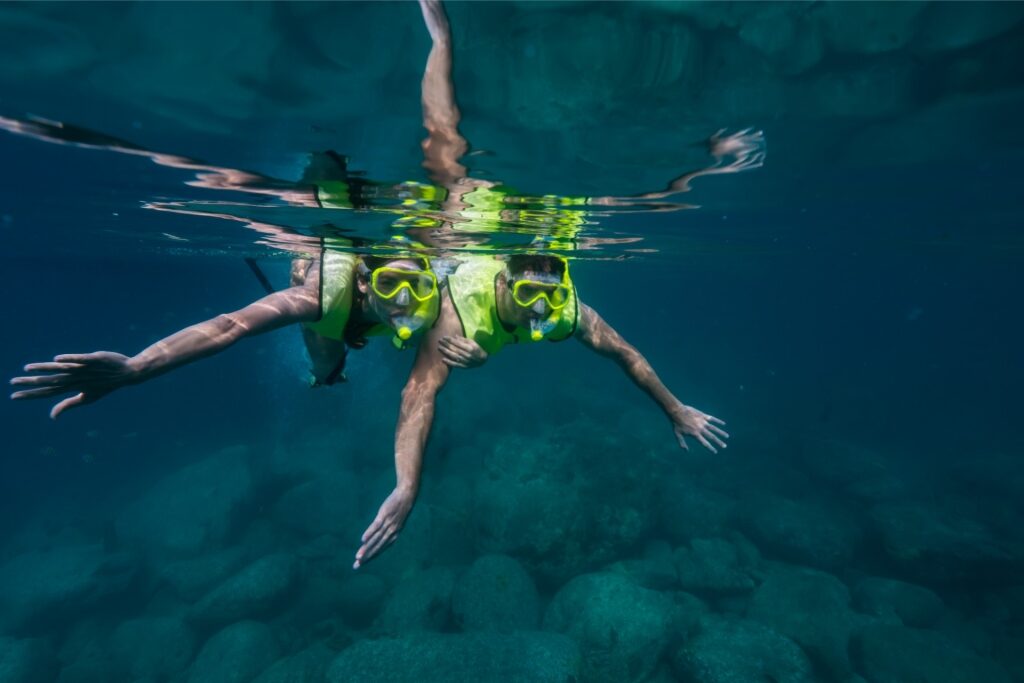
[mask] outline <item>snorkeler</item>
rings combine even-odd
[[[636,385],[651,397],[668,417],[680,448],[688,448],[685,438],[689,434],[712,453],[726,446],[722,420],[680,402],[663,384],[647,360],[592,309],[579,300],[566,259],[548,254],[517,254],[504,260],[488,257],[475,257],[449,276],[437,323],[425,336],[403,392],[395,440],[396,487],[381,506],[375,519],[365,532],[353,566],[357,568],[395,541],[418,495],[424,450],[434,418],[436,397],[449,378],[452,367],[471,367],[455,352],[458,341],[467,339],[479,345],[488,356],[509,345],[549,341],[556,342],[574,338],[590,349],[616,362]]]
[[[107,351],[58,355],[50,362],[27,364],[23,371],[31,374],[13,378],[10,383],[20,389],[11,395],[13,400],[44,399],[70,393],[75,394],[55,404],[49,413],[53,419],[69,408],[92,403],[121,387],[142,383],[193,361],[219,353],[241,339],[293,324],[301,324],[313,365],[314,383],[329,384],[344,380],[343,370],[348,348],[363,348],[368,337],[392,334],[395,346],[402,346],[434,324],[438,314],[440,295],[438,282],[427,259],[414,254],[392,254],[385,256],[359,256],[350,253],[326,252],[314,260],[293,262],[293,286],[262,298],[237,311],[220,315],[179,331],[151,345],[133,357]],[[469,346],[461,357],[471,365],[480,359]]]

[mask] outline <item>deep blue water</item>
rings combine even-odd
[[[479,370],[457,371],[440,397],[419,501],[397,544],[355,575],[349,567],[360,535],[393,485],[393,435],[400,393],[415,354],[379,342],[350,356],[347,385],[311,391],[299,331],[282,329],[50,421],[47,401],[8,402],[0,412],[5,437],[0,475],[0,681],[382,680],[928,681],[1024,681],[1024,468],[1021,464],[1022,292],[1024,13],[1019,4],[692,4],[458,3],[448,6],[455,58],[453,76],[471,177],[500,181],[528,196],[620,196],[660,189],[677,174],[711,164],[703,141],[718,131],[763,130],[766,154],[762,167],[699,179],[678,200],[696,209],[590,215],[586,236],[641,239],[576,253],[572,268],[579,295],[644,354],[678,399],[728,421],[727,451],[679,450],[662,415],[612,364],[573,342],[503,350]],[[420,83],[431,42],[415,4],[72,4],[0,5],[0,117],[60,121],[156,151],[297,182],[309,153],[334,149],[373,181],[423,181]],[[265,246],[244,222],[153,210],[148,203],[212,210],[212,202],[235,202],[241,215],[316,235],[322,221],[369,239],[394,218],[379,211],[288,210],[271,199],[186,185],[196,174],[123,153],[58,145],[0,130],[0,226],[8,311],[0,357],[8,378],[59,353],[116,350],[130,355],[176,330],[244,305],[264,294],[242,259],[256,256],[277,287],[288,282],[288,254]],[[232,557],[184,589],[182,563]],[[233,582],[268,556],[286,568],[239,588]],[[202,527],[203,542],[168,552],[165,540]],[[495,627],[523,631],[522,640],[486,635]],[[168,642],[162,661],[143,645]]]

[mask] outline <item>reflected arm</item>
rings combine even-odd
[[[456,102],[452,77],[452,42],[449,24],[443,7],[438,0],[421,0],[420,6],[433,43],[426,65],[422,82],[423,124],[429,135],[422,143],[424,155],[424,166],[429,172],[432,180],[447,187],[466,176],[466,169],[458,160],[468,151],[468,143],[457,130],[461,115]]]

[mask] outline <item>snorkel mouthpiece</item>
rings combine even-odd
[[[532,341],[540,341],[555,328],[556,322],[550,317],[545,319],[539,320],[534,319],[530,321],[530,337]]]
[[[398,328],[396,333],[399,339],[406,341],[412,337],[413,331],[407,326],[402,326]]]

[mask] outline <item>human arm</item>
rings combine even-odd
[[[692,181],[703,176],[734,173],[759,168],[763,165],[765,157],[765,144],[763,132],[746,129],[730,135],[725,135],[725,129],[721,129],[707,140],[708,151],[715,161],[710,165],[700,169],[686,172],[671,180],[663,190],[646,192],[622,197],[593,197],[588,200],[588,204],[610,206],[630,206],[638,200],[651,200],[662,199],[690,191]]]
[[[256,335],[297,322],[314,320],[318,312],[317,286],[308,281],[303,287],[295,287],[271,294],[235,312],[224,314],[181,330],[155,343],[133,357],[107,351],[84,354],[64,354],[56,356],[53,361],[26,365],[23,370],[29,375],[13,378],[10,383],[20,389],[10,395],[15,400],[48,398],[72,392],[73,396],[61,400],[51,409],[50,416],[55,419],[68,408],[91,403],[119,388],[147,381],[181,366],[222,351],[243,337]]]
[[[674,432],[681,448],[688,448],[684,436],[691,435],[712,452],[717,453],[715,446],[727,448],[723,439],[729,436],[719,425],[725,425],[723,421],[684,404],[675,397],[661,381],[650,364],[638,350],[628,343],[589,306],[580,303],[580,316],[576,336],[583,344],[601,355],[614,360],[624,370],[631,380],[656,402],[672,423]]]
[[[444,9],[439,0],[419,0],[424,20],[432,39],[432,46],[425,69],[421,89],[424,127],[429,135],[422,143],[425,167],[434,181],[446,186],[451,185],[466,176],[466,169],[458,160],[468,151],[468,144],[457,129],[462,116],[456,102],[452,77],[452,43],[449,24]]]
[[[439,347],[442,337],[461,334],[461,327],[449,297],[444,297],[438,321],[421,342],[413,368],[403,390],[395,440],[396,487],[381,506],[376,517],[361,538],[362,544],[356,554],[353,568],[357,569],[395,541],[412,508],[419,490],[422,465],[422,457],[433,421],[436,397],[447,381],[450,371],[443,359]]]
[[[75,147],[108,151],[147,158],[157,165],[195,172],[195,178],[185,183],[191,186],[213,189],[238,191],[253,194],[273,196],[292,205],[311,207],[317,207],[316,198],[311,189],[298,184],[247,171],[214,165],[184,156],[152,151],[125,140],[63,122],[37,118],[19,119],[0,116],[0,130],[47,142]]]

